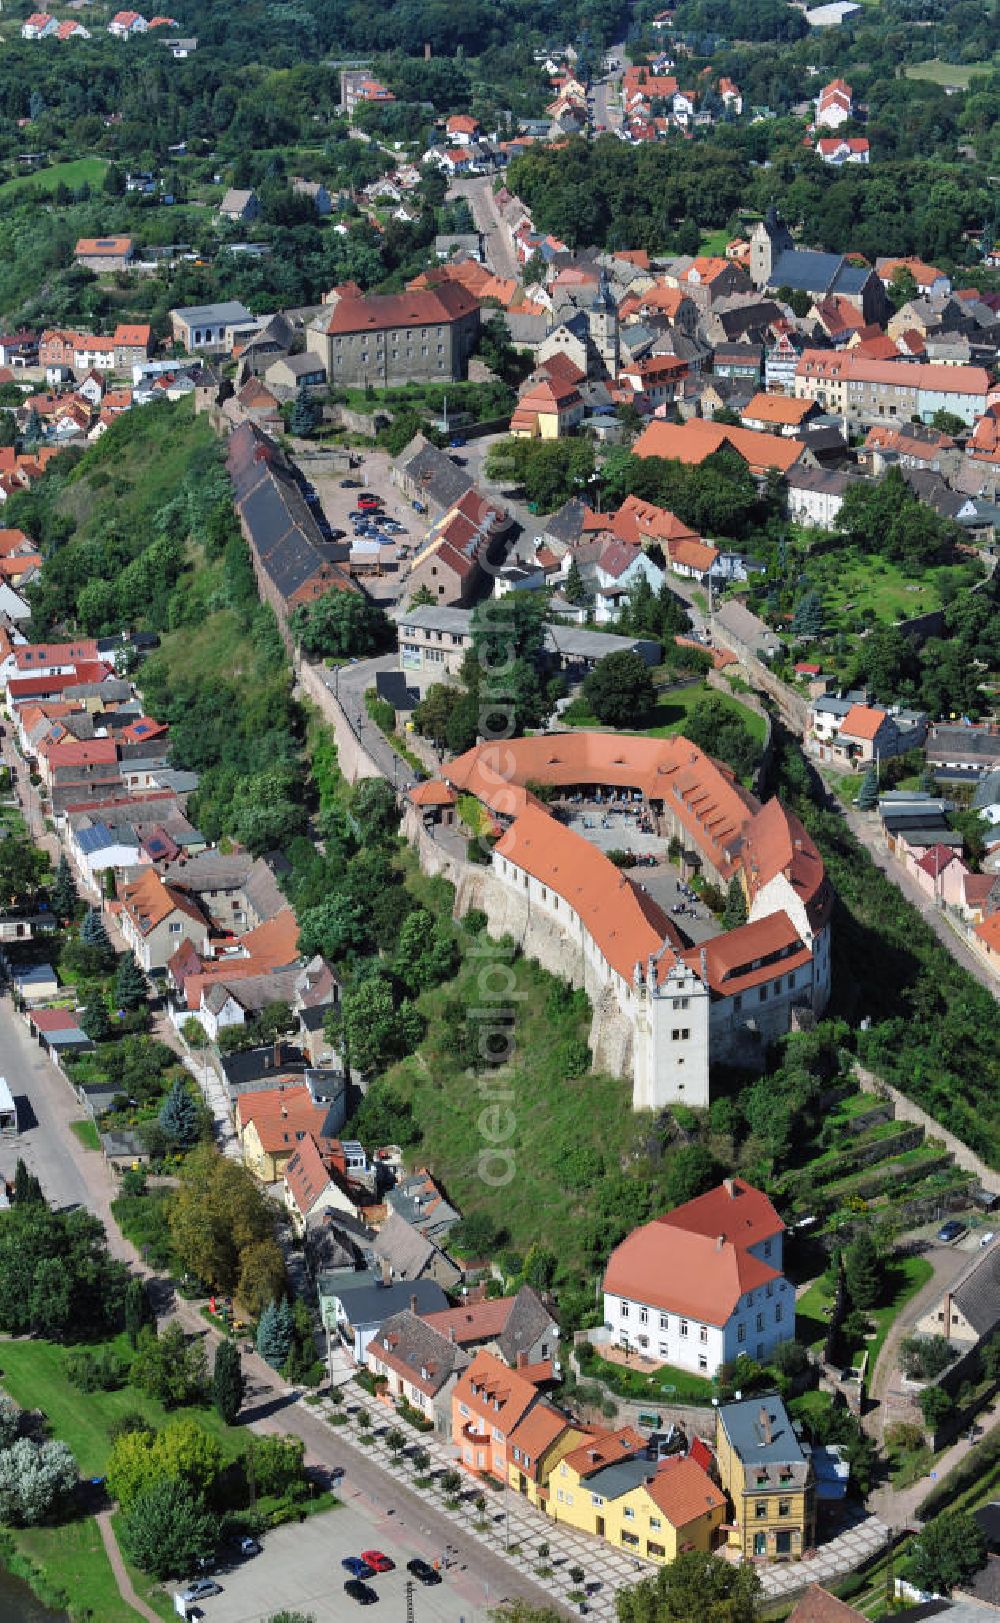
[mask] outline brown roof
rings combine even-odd
[[[814,410],[814,402],[787,396],[758,392],[750,401],[742,413],[744,420],[764,421],[784,426],[799,426],[804,418]]]
[[[76,256],[97,257],[114,257],[126,254],[132,250],[133,240],[130,236],[121,235],[98,238],[82,238],[77,241],[75,251]]]
[[[714,1238],[720,1234],[737,1243],[750,1246],[784,1231],[785,1226],[769,1198],[742,1178],[734,1177],[663,1215],[657,1221],[672,1227]]]
[[[314,1103],[307,1087],[302,1084],[239,1094],[236,1107],[238,1125],[243,1132],[253,1121],[264,1152],[275,1154],[300,1147],[308,1135],[322,1140],[322,1130],[327,1114],[326,1108]]]
[[[646,1439],[634,1428],[626,1426],[592,1436],[563,1458],[568,1467],[583,1477],[625,1458],[630,1458],[646,1449]]]
[[[460,1345],[493,1340],[499,1337],[505,1327],[516,1297],[495,1298],[423,1315],[427,1323],[444,1336],[451,1337]]]
[[[148,868],[133,882],[123,887],[120,898],[123,910],[127,913],[144,936],[177,910],[207,928],[206,921],[192,899],[178,887],[165,884],[154,868]]]
[[[803,1595],[788,1618],[788,1623],[862,1623],[865,1615],[829,1593],[818,1585],[812,1585]]]
[[[410,790],[408,798],[414,805],[431,807],[453,805],[457,803],[457,796],[451,788],[438,779],[432,779],[416,785]]]
[[[330,1172],[325,1164],[314,1137],[308,1132],[285,1167],[284,1177],[289,1193],[302,1217],[306,1217],[331,1181]]]
[[[374,295],[340,298],[323,330],[332,335],[387,330],[406,327],[451,323],[475,312],[479,307],[479,301],[462,286],[453,282],[445,282],[433,288],[390,295]]]
[[[647,1492],[674,1528],[681,1529],[711,1511],[723,1508],[726,1502],[724,1494],[717,1488],[701,1465],[690,1456],[675,1455],[660,1462],[652,1481],[646,1483]]]
[[[479,1348],[469,1368],[460,1377],[453,1394],[453,1406],[462,1403],[491,1430],[496,1429],[507,1439],[539,1396],[537,1388],[516,1371],[510,1369],[491,1353]]]
[[[718,1327],[725,1326],[743,1295],[781,1277],[775,1269],[731,1242],[673,1228],[660,1219],[634,1231],[612,1252],[604,1277],[604,1292]]]

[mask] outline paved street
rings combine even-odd
[[[380,730],[368,716],[364,701],[364,693],[375,686],[378,671],[397,671],[399,657],[394,653],[373,659],[333,668],[319,665],[315,668],[325,684],[337,699],[351,727],[385,778],[401,792],[408,790],[417,780],[411,768],[392,748]]]
[[[22,1018],[17,1014],[9,997],[0,998],[0,1074],[5,1077],[16,1100],[23,1130],[17,1139],[0,1139],[0,1175],[12,1179],[17,1159],[21,1156],[40,1181],[46,1197],[56,1206],[88,1208],[109,1224],[111,1191],[103,1180],[89,1180],[81,1169],[81,1157],[87,1155],[99,1162],[96,1152],[86,1152],[71,1132],[69,1123],[83,1119],[84,1113],[71,1089],[33,1040]],[[111,1226],[112,1237],[120,1239],[117,1229]],[[119,1257],[126,1252],[111,1246]]]
[[[520,269],[508,237],[501,224],[494,200],[492,176],[476,176],[455,179],[447,192],[450,199],[464,197],[472,213],[476,228],[486,237],[485,260],[488,266],[497,276],[508,279],[520,280]]]

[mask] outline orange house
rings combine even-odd
[[[480,1349],[459,1379],[452,1394],[452,1437],[462,1464],[473,1473],[491,1475],[504,1483],[508,1482],[512,1434],[540,1398],[538,1387],[524,1373],[511,1369],[492,1353]]]

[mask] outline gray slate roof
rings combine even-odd
[[[416,1378],[435,1395],[444,1387],[452,1375],[464,1370],[471,1361],[468,1354],[410,1310],[406,1309],[386,1319],[369,1346],[376,1352],[383,1348],[410,1369]]]
[[[747,1472],[755,1476],[766,1471],[774,1488],[779,1485],[778,1467],[791,1467],[794,1479],[802,1483],[808,1474],[809,1462],[794,1431],[790,1418],[780,1397],[774,1393],[721,1405],[718,1411],[718,1418]]]
[[[991,1248],[979,1256],[952,1290],[952,1298],[959,1310],[979,1336],[988,1335],[1000,1322],[1000,1255]]]
[[[412,1305],[412,1299],[416,1297],[416,1311],[421,1314],[444,1310],[449,1305],[444,1290],[433,1280],[402,1281],[386,1285],[382,1284],[374,1271],[364,1270],[348,1276],[322,1275],[318,1282],[321,1296],[327,1299],[338,1298],[349,1321],[356,1330],[381,1325],[392,1315]]]
[[[503,1357],[512,1367],[516,1366],[519,1352],[527,1350],[556,1323],[552,1314],[536,1291],[528,1285],[523,1285],[518,1292],[512,1305],[505,1325],[498,1339],[498,1344]]]
[[[418,436],[403,453],[401,466],[408,478],[422,489],[424,499],[445,511],[454,506],[473,485],[473,481],[465,471],[440,449]]]

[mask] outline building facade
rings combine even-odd
[[[479,338],[480,303],[462,286],[450,281],[432,289],[414,290],[396,295],[342,296],[325,309],[317,324],[307,330],[307,348],[320,358],[332,386],[380,386],[418,380],[461,380],[467,376],[469,359]]]

